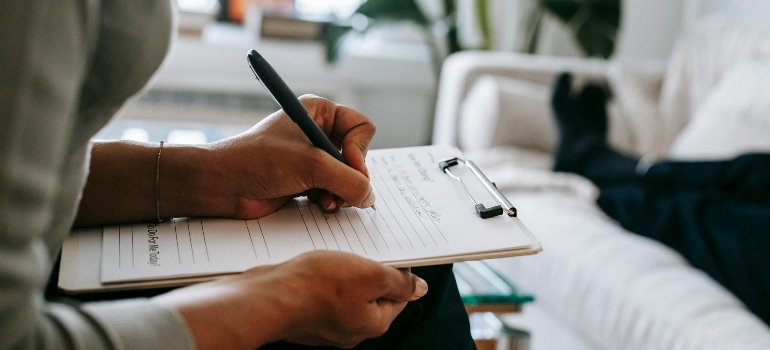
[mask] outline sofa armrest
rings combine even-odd
[[[528,55],[516,53],[466,51],[451,55],[445,61],[442,69],[438,91],[437,101],[432,140],[433,144],[445,144],[458,146],[458,130],[459,116],[462,102],[471,86],[480,76],[489,75],[511,78],[543,85],[550,86],[558,72],[569,71],[575,75],[576,79],[587,78],[594,80],[605,80],[609,67],[607,60]]]

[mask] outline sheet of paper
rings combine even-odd
[[[387,263],[472,253],[497,251],[529,246],[531,242],[524,232],[505,215],[483,220],[477,217],[472,204],[459,183],[440,171],[437,165],[439,160],[459,156],[459,150],[446,146],[419,147],[370,151],[366,161],[377,200],[374,209],[344,208],[334,213],[326,213],[304,198],[294,199],[274,214],[255,220],[180,218],[164,224],[129,224],[104,228],[101,277],[103,283],[120,282],[239,272],[258,265],[279,263],[311,250],[332,250],[349,252]],[[470,172],[462,166],[456,166],[452,171],[463,178],[475,199],[488,206],[497,205]]]

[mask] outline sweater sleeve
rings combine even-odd
[[[110,348],[121,349],[194,349],[193,341],[181,318],[175,310],[167,309],[147,299],[136,299],[114,302],[106,302],[85,304],[78,310],[68,309],[58,304],[48,308],[50,317],[58,322],[72,316],[72,322],[62,322],[61,326],[76,324],[83,320],[87,322],[82,329],[90,329],[99,334],[89,335],[90,339],[85,340],[80,344],[74,344],[73,348],[91,348],[95,345],[101,347],[101,342],[108,344]]]
[[[0,1],[0,140],[0,349],[189,349],[195,346],[183,319],[173,310],[169,310],[146,299],[84,304],[74,306],[47,302],[43,297],[43,289],[52,265],[51,258],[61,244],[75,210],[79,188],[83,178],[87,138],[77,112],[82,106],[82,89],[91,68],[97,42],[100,1],[70,0],[52,1],[30,0],[26,1]],[[137,1],[124,2],[133,3],[148,11],[163,1]]]
[[[181,318],[174,310],[168,310],[147,299],[135,299],[112,302],[88,303],[78,307],[55,303],[44,304],[42,316],[32,337],[25,339],[20,339],[21,343],[13,344],[3,344],[3,347],[9,345],[13,348],[48,349],[158,349],[179,350],[194,349],[194,343]]]

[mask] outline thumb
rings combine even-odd
[[[386,288],[381,298],[398,302],[411,301],[416,300],[424,296],[428,290],[428,286],[426,281],[408,271],[389,268],[386,280]]]
[[[365,175],[349,166],[340,162],[327,154],[323,154],[320,166],[316,167],[316,171],[312,175],[314,187],[324,189],[340,197],[349,204],[361,208],[366,208],[370,207],[375,203],[376,197],[370,184],[369,180]]]

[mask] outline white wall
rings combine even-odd
[[[614,58],[620,60],[633,60],[666,59],[670,54],[679,32],[683,14],[684,0],[624,0],[622,6],[622,23]]]
[[[741,23],[763,27],[770,28],[770,1],[766,0],[623,0],[623,29],[620,35],[615,55],[616,59],[624,60],[647,59],[664,59],[668,57],[681,29],[685,28],[707,18],[717,16],[737,20]]]
[[[162,100],[135,100],[124,109],[121,118],[135,120],[151,120],[173,122],[224,123],[240,125],[254,123],[278,109],[264,90],[255,80],[246,63],[245,54],[251,48],[257,49],[270,62],[297,94],[311,93],[326,97],[359,110],[373,120],[378,129],[371,145],[371,149],[392,147],[424,145],[430,142],[432,107],[435,102],[435,81],[427,49],[423,44],[381,42],[375,37],[364,41],[335,65],[327,65],[324,60],[324,49],[321,43],[297,41],[257,40],[240,27],[219,24],[206,27],[202,38],[179,37],[165,62],[149,87],[159,95],[173,97]],[[253,102],[243,109],[243,100]]]
[[[691,23],[697,18],[707,17],[716,15],[736,19],[743,23],[754,25],[766,28],[770,28],[770,21],[767,20],[770,15],[770,1],[764,0],[686,0],[687,4],[687,21]]]
[[[621,17],[622,27],[618,37],[618,44],[614,58],[622,60],[666,59],[671,52],[682,22],[684,2],[689,0],[623,0]],[[527,16],[533,0],[490,0],[490,17],[493,27],[493,48],[501,51],[522,50],[525,43],[522,35]],[[570,33],[562,23],[553,18],[548,18],[542,23],[540,40],[537,53],[560,56],[580,56],[581,52]],[[461,4],[468,3],[464,8],[473,8],[473,0],[460,0]],[[460,29],[469,32],[468,28]],[[469,25],[478,25],[478,22]]]

